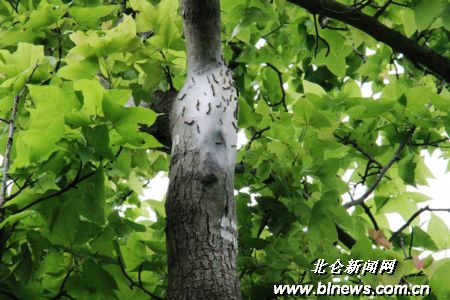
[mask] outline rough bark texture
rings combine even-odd
[[[437,53],[430,49],[423,46],[379,22],[376,18],[363,13],[359,10],[351,8],[333,0],[288,0],[288,1],[306,9],[311,13],[329,17],[343,22],[361,30],[379,41],[384,43],[389,46],[395,51],[403,54],[413,62],[421,65],[429,69],[430,71],[446,80],[448,83],[450,80],[450,60]]]
[[[188,74],[185,85],[179,93],[173,104],[170,116],[170,121],[172,144],[172,157],[169,175],[170,181],[166,202],[168,267],[169,275],[168,299],[174,300],[181,299],[241,299],[239,284],[236,274],[237,238],[236,214],[233,193],[237,123],[237,98],[231,73],[223,63],[220,39],[220,9],[219,0],[182,0],[182,7],[185,34],[187,42]]]

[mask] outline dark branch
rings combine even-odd
[[[5,198],[5,202],[6,202],[13,199],[23,192],[25,189],[35,183],[37,182],[34,180],[26,180],[24,184],[15,192],[11,194]]]
[[[389,240],[390,241],[396,240],[395,239],[396,237],[408,227],[409,227],[412,222],[421,214],[426,211],[431,212],[449,212],[450,214],[450,208],[448,209],[438,209],[430,208],[427,206],[425,206],[417,211],[407,220],[405,224],[401,226],[398,230],[393,233]]]
[[[341,137],[335,133],[333,133],[334,137],[335,137],[339,140],[338,141],[344,145],[350,145],[354,147],[357,150],[364,156],[369,160],[369,162],[373,163],[379,167],[380,168],[382,168],[382,164],[366,151],[361,147],[358,144],[355,140],[351,140],[349,136]]]
[[[427,146],[438,147],[442,146],[440,144],[442,143],[449,142],[449,138],[444,138],[434,141],[426,141],[422,143],[410,143],[411,146]]]
[[[141,284],[141,280],[139,280],[140,282],[139,284],[134,282],[134,281],[127,272],[125,267],[124,262],[120,248],[120,246],[116,240],[115,242],[115,246],[118,257],[118,264],[122,273],[130,283],[130,289],[134,288],[132,287],[136,287],[138,288],[153,299],[160,300],[165,300],[165,299],[158,296],[149,291]]]
[[[386,10],[391,3],[392,5],[393,0],[387,0],[383,6],[377,11],[373,17],[373,18],[378,19]]]
[[[414,130],[410,130],[406,138],[401,142],[399,146],[391,160],[381,169],[378,175],[373,183],[361,197],[353,201],[347,203],[343,205],[345,209],[346,208],[349,208],[356,205],[361,205],[371,194],[376,188],[378,186],[382,179],[393,164],[400,159],[400,155],[403,150],[408,143],[408,141],[410,138]]]
[[[358,10],[351,11],[352,8],[342,4],[333,0],[287,0],[290,2],[306,9],[314,15],[321,15],[338,20],[359,29],[368,34],[377,40],[384,43],[392,48],[396,52],[402,53],[412,61],[420,64],[450,83],[450,60],[430,49],[423,46],[394,30],[381,23],[376,19]]]
[[[263,68],[268,67],[275,71],[277,74],[279,82],[280,89],[282,94],[281,99],[276,103],[272,103],[268,105],[272,107],[282,104],[286,112],[288,111],[286,104],[286,93],[284,89],[283,84],[282,74],[275,66],[270,63],[266,62],[266,66]]]
[[[349,249],[350,249],[356,244],[356,240],[341,227],[340,225],[336,224],[335,223],[335,227],[337,231],[338,236],[338,240],[343,244]]]
[[[256,237],[256,239],[259,239],[267,224],[268,220],[269,220],[272,213],[272,212],[273,211],[270,210],[266,211],[261,221]],[[251,268],[248,268],[244,267],[241,272],[239,276],[239,280],[241,280],[243,277]],[[254,252],[254,248],[252,247],[250,250],[250,254],[247,256],[252,256],[253,252]]]
[[[246,147],[247,151],[248,150],[250,149],[253,142],[262,137],[262,134],[271,128],[269,125],[268,127],[267,127],[255,132],[248,143]]]
[[[8,0],[8,2],[12,8],[16,13],[20,13],[18,11],[18,6],[20,2],[20,0],[17,0],[16,4],[15,2],[14,4],[12,0]]]
[[[54,69],[55,74],[59,69],[61,64],[62,58],[62,41],[61,32],[60,28],[57,28],[53,31],[57,34],[58,44],[58,59]]]
[[[46,200],[59,196],[75,187],[80,183],[85,180],[92,176],[96,173],[96,170],[90,172],[82,176],[81,175],[81,168],[80,168],[77,173],[77,174],[73,180],[68,185],[56,192],[39,198],[37,199],[25,206],[16,211],[15,214],[22,212],[31,207]]]
[[[53,297],[52,300],[56,300],[59,299],[64,296],[68,296],[67,293],[66,289],[65,291],[65,286],[70,276],[73,271],[73,268],[70,268],[64,278],[60,287],[58,294]]]
[[[329,54],[331,49],[329,43],[324,39],[320,36],[317,24],[318,23],[317,16],[314,14],[313,16],[314,20],[315,38],[316,36],[315,42],[314,57],[317,57],[319,41],[320,40],[324,42],[327,48],[327,51],[325,55],[326,58]]]
[[[388,6],[392,4],[395,5],[404,7],[408,7],[408,5],[402,3],[396,2],[392,0],[387,0],[383,6],[379,8],[379,9],[375,14],[373,17],[376,19],[378,19],[385,11],[388,7]]]
[[[362,207],[364,211],[371,221],[374,227],[374,229],[378,231],[379,229],[379,227],[375,218],[371,211],[369,206],[363,202],[362,204],[361,202],[361,207]]]

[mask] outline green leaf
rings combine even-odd
[[[415,176],[416,172],[416,162],[412,161],[414,160],[414,156],[412,155],[408,155],[398,163],[398,171],[399,175],[405,182],[406,183],[412,186],[416,186]]]
[[[58,70],[58,75],[65,79],[73,80],[82,79],[92,79],[97,73],[99,69],[99,66],[97,58],[93,56],[92,56],[82,59],[84,60],[73,62],[67,62],[69,63]]]
[[[314,204],[311,214],[311,217],[309,222],[308,229],[310,236],[311,243],[322,244],[329,242],[333,242],[337,240],[337,234],[334,222],[326,212],[326,205],[324,201],[319,201]]]
[[[94,6],[86,7],[74,6],[69,8],[69,13],[77,23],[82,26],[88,28],[94,28],[101,23],[101,18],[109,15],[117,9],[116,5],[102,5],[100,6]]]
[[[84,133],[88,146],[93,148],[95,152],[99,154],[101,157],[109,159],[114,159],[114,155],[110,147],[109,142],[109,136],[108,127],[104,125],[100,125],[92,128],[88,127],[83,128]]]
[[[103,95],[104,91],[101,85],[98,80],[80,79],[82,80],[75,81],[73,87],[75,91],[81,91],[83,95],[83,106],[81,112],[87,115],[101,115],[102,111],[102,107]]]
[[[37,211],[28,210],[15,214],[9,216],[0,223],[0,229],[2,229],[6,226],[11,225],[13,225],[20,221],[29,217],[32,217],[39,213],[35,212]]]
[[[402,16],[402,21],[404,30],[407,37],[411,37],[417,30],[417,28],[415,20],[415,15],[414,10],[407,8],[406,8],[401,11]]]
[[[442,0],[419,0],[415,6],[414,10],[415,14],[415,19],[418,30],[422,31],[428,28],[432,23],[443,11],[446,7],[446,2]]]
[[[428,233],[424,231],[419,227],[414,225],[413,230],[413,246],[418,247],[426,249],[433,251],[437,251],[439,249]]]
[[[319,85],[315,83],[307,81],[308,80],[303,80],[303,85],[304,93],[307,94],[314,94],[320,96],[322,96],[326,94],[325,90]]]
[[[27,22],[25,26],[28,30],[38,30],[43,27],[47,26],[56,22],[60,17],[63,13],[62,6],[60,5],[56,5],[48,3],[48,1],[40,1],[38,7],[31,13]]]
[[[437,245],[442,248],[446,248],[450,247],[450,231],[448,227],[444,221],[441,218],[434,214],[432,214],[428,226],[427,231]]]
[[[46,123],[49,130],[47,130],[45,135],[42,134],[42,128],[36,129],[31,129],[19,132],[14,146],[16,155],[14,161],[14,165],[16,168],[25,167],[31,164],[47,160],[53,152],[60,149],[56,144],[64,135],[65,128],[63,115],[52,119],[48,119]]]
[[[140,126],[143,125],[149,126],[153,124],[158,114],[147,108],[137,107],[124,107],[117,103],[109,97],[105,97],[103,100],[103,110],[106,118],[112,122],[114,128],[121,136],[124,140],[133,145],[137,146],[141,146],[146,143],[142,132],[139,131]]]
[[[446,299],[450,297],[450,286],[448,283],[448,279],[450,276],[450,260],[447,260],[441,265],[439,267],[433,274],[431,277],[430,284],[432,291],[437,297],[437,299]]]
[[[254,112],[250,106],[245,100],[240,97],[239,99],[238,124],[239,128],[247,128],[253,126],[257,126],[262,119],[262,118],[258,113]]]

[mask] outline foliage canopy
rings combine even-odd
[[[239,127],[249,141],[239,149],[235,187],[239,224],[239,275],[244,299],[267,299],[274,296],[272,284],[329,281],[334,278],[312,276],[311,271],[315,259],[324,258],[328,261],[356,259],[398,259],[400,264],[394,276],[368,276],[340,279],[374,285],[404,283],[431,284],[433,294],[426,299],[444,299],[450,295],[447,279],[450,275],[449,259],[417,263],[419,253],[450,248],[450,231],[442,220],[433,213],[426,231],[415,216],[427,196],[406,188],[426,184],[431,175],[420,152],[440,150],[444,158],[449,159],[450,97],[447,83],[361,31],[340,22],[318,16],[283,0],[222,0],[223,39],[225,58],[231,68],[240,93]],[[168,171],[169,156],[154,137],[139,130],[142,125],[150,126],[158,116],[155,112],[139,107],[124,107],[128,100],[152,102],[154,90],[180,89],[185,79],[186,67],[185,47],[177,0],[133,0],[120,2],[96,0],[0,0],[0,110],[1,124],[0,149],[7,149],[9,125],[16,96],[22,94],[18,102],[6,197],[2,207],[1,237],[0,294],[11,299],[124,299],[164,298],[167,283],[164,229],[164,205],[156,200],[139,198],[148,182],[160,171]],[[382,23],[442,55],[449,57],[450,7],[447,0],[408,0],[389,5],[378,18]],[[397,211],[407,222],[401,232],[391,232],[386,216]],[[370,15],[376,14],[386,1],[376,0],[358,8]],[[363,97],[360,86],[370,84],[373,96]],[[358,203],[351,204],[342,205],[342,197],[351,194]],[[156,212],[157,221],[143,220],[150,208]],[[362,186],[370,192],[353,194]],[[354,1],[342,0],[342,4],[353,5]]]

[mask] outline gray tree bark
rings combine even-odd
[[[236,214],[233,193],[237,132],[237,94],[230,71],[224,64],[222,56],[220,29],[220,0],[182,0],[181,3],[187,47],[188,74],[185,84],[173,102],[169,118],[171,131],[172,155],[169,176],[170,180],[166,203],[167,227],[167,243],[169,282],[167,298],[172,300],[185,299],[241,299],[239,283],[236,274],[237,236]]]

